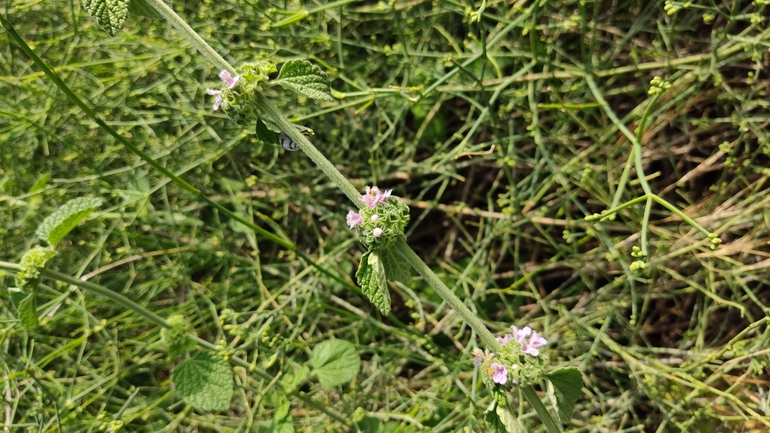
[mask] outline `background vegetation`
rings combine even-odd
[[[552,364],[580,366],[586,382],[569,431],[765,431],[770,424],[767,330],[770,202],[768,188],[770,60],[767,2],[697,0],[686,3],[636,0],[450,1],[347,2],[199,1],[173,0],[173,7],[233,64],[262,59],[310,59],[328,71],[338,102],[275,100],[294,120],[315,130],[314,144],[359,187],[393,188],[412,208],[407,241],[495,332],[512,325],[532,325],[547,337]],[[293,253],[260,238],[176,186],[104,134],[46,78],[3,32],[0,42],[0,260],[15,261],[37,241],[34,232],[41,220],[68,199],[85,196],[103,197],[107,202],[65,240],[52,267],[117,290],[162,316],[183,314],[192,320],[198,336],[215,343],[223,339],[238,355],[277,375],[306,364],[310,348],[335,337],[354,342],[365,362],[353,383],[329,392],[310,380],[301,390],[346,418],[362,407],[368,417],[348,428],[300,401],[291,401],[292,424],[297,431],[486,431],[481,419],[491,400],[474,373],[470,352],[477,339],[422,280],[392,285],[393,315],[384,317],[361,295],[320,274]],[[28,42],[84,99],[125,136],[211,197],[288,240],[319,263],[351,278],[362,251],[343,219],[350,207],[342,195],[303,155],[259,144],[252,128],[239,127],[212,109],[205,88],[218,86],[217,72],[164,22],[131,18],[124,32],[111,39],[92,22],[75,0],[19,0],[3,3],[3,12]],[[24,331],[3,291],[0,318],[2,426],[7,431],[56,431],[55,405],[67,431],[104,431],[107,421],[122,420],[124,431],[255,431],[282,406],[274,384],[236,370],[236,394],[228,412],[204,413],[185,405],[170,387],[171,363],[157,328],[140,317],[72,286],[43,284],[38,301],[44,324],[37,332]],[[624,208],[614,221],[588,225],[583,217],[609,208],[632,148],[620,127],[633,130],[651,98],[647,92],[654,75],[673,84],[655,105],[642,140],[644,169],[651,188],[722,239],[723,244],[713,252],[704,237],[662,206],[652,206],[646,271],[630,272],[632,246],[639,246],[645,203]],[[277,27],[290,11],[311,10],[306,18]],[[534,412],[522,404],[522,422],[539,429]],[[634,175],[623,201],[643,195]],[[1,285],[13,286],[13,276],[4,276]]]

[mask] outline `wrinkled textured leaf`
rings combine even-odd
[[[401,282],[405,284],[409,284],[411,280],[411,265],[393,248],[386,248],[378,251],[379,255],[384,267],[387,280]]]
[[[305,60],[291,60],[284,63],[278,76],[274,83],[279,84],[296,92],[314,99],[331,101],[335,98],[331,95],[330,83],[326,74],[320,67]]]
[[[109,36],[116,36],[123,28],[124,23],[128,15],[130,0],[82,0],[83,6],[92,18],[96,20],[99,25],[107,32]]]
[[[178,365],[173,371],[173,382],[177,391],[187,403],[200,410],[227,410],[233,394],[233,374],[227,362],[215,352],[204,351],[199,353],[194,357]]]
[[[583,383],[581,372],[576,368],[571,367],[567,368],[556,368],[544,376],[550,381],[554,388],[556,399],[558,415],[563,422],[567,422],[571,417],[577,400],[581,393]]]
[[[129,10],[130,16],[142,16],[147,18],[156,19],[162,19],[162,16],[151,6],[144,0],[130,0]],[[168,0],[164,0],[167,4],[172,3]]]
[[[102,204],[102,199],[98,198],[77,198],[67,202],[53,213],[46,218],[37,230],[36,234],[40,239],[48,242],[51,246],[55,246],[65,236],[82,220]]]
[[[36,299],[34,293],[30,293],[18,302],[18,312],[20,321],[25,328],[29,330],[37,328],[38,326],[37,308]]]
[[[312,365],[321,385],[328,388],[344,384],[352,380],[359,371],[361,362],[353,344],[344,340],[329,340],[318,344],[313,350],[310,357],[310,362]]]
[[[379,310],[384,315],[389,315],[391,308],[391,299],[387,284],[385,270],[377,252],[369,251],[363,255],[358,269],[356,273],[357,281],[363,292],[367,297]]]

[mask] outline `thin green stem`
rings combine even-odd
[[[648,240],[649,224],[651,213],[653,198],[651,195],[647,195],[647,201],[646,199],[645,210],[641,230],[641,237],[640,241],[641,245],[641,250],[646,257],[648,253],[648,245],[647,247]]]
[[[665,207],[672,212],[678,216],[687,223],[696,229],[704,235],[708,236],[712,234],[691,218],[685,214],[680,210],[663,198],[653,194],[651,197],[654,201]]]
[[[600,215],[601,218],[606,218],[611,215],[621,210],[639,203],[645,201],[648,197],[645,193],[645,195],[638,197],[620,205],[616,207],[603,211]]]
[[[545,425],[546,429],[549,433],[560,433],[561,429],[542,402],[532,386],[523,386],[521,389],[525,398],[533,407]]]
[[[168,328],[172,327],[166,320],[126,297],[103,286],[76,278],[53,270],[45,269],[40,269],[40,274],[44,277],[69,284],[94,293],[109,299],[143,317],[149,321],[163,328]],[[297,391],[293,391],[288,394],[295,396],[304,402],[322,412],[341,423],[347,423],[346,419],[340,415]],[[238,357],[233,356],[228,359],[234,364],[245,368],[251,373],[267,381],[275,380],[273,376]],[[213,351],[219,351],[218,346],[191,334],[187,337],[200,346]],[[0,260],[0,270],[17,273],[24,269],[21,265]]]
[[[145,0],[148,4],[156,10],[163,18],[174,26],[203,56],[221,70],[228,70],[230,73],[235,74],[235,69],[215,50],[198,35],[174,10],[161,0]]]
[[[499,351],[500,345],[489,330],[477,316],[467,308],[463,302],[453,293],[421,259],[403,240],[395,243],[395,248],[404,258],[428,283],[480,337],[486,346],[494,352]]]
[[[49,68],[45,63],[24,41],[2,14],[0,14],[0,21],[18,45],[57,86],[62,92],[95,122],[119,142],[151,166],[170,179],[184,190],[194,194],[197,198],[215,208],[220,212],[248,227],[258,234],[275,243],[294,252],[297,256],[306,261],[322,273],[349,288],[356,289],[353,284],[339,276],[322,267],[300,250],[293,243],[273,234],[258,226],[252,221],[246,219],[205,195],[202,191],[184,180],[158,162],[120,134],[97,115],[95,111],[90,107],[73,92],[54,71]]]
[[[343,192],[359,209],[365,207],[361,194],[315,146],[262,94],[257,94],[257,103],[261,111],[277,124],[308,156]],[[490,331],[484,325],[462,302],[455,294],[451,292],[420,258],[404,242],[400,242],[397,246],[400,252],[442,297],[476,332],[490,349],[497,350],[499,345]],[[184,36],[190,39],[201,39],[189,26],[175,26]],[[496,42],[506,33],[514,27],[510,25],[497,34],[490,43]],[[171,22],[184,21],[168,7]],[[151,2],[152,6],[160,0],[155,0]],[[206,50],[212,49],[206,45]]]

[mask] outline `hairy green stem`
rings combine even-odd
[[[428,283],[481,338],[485,345],[494,352],[499,351],[500,345],[492,334],[476,315],[468,309],[465,305],[438,277],[402,239],[396,243],[394,247],[404,258]]]
[[[280,110],[276,107],[262,94],[257,94],[257,104],[264,114],[276,123],[308,156],[343,192],[359,209],[366,206],[360,193],[339,171],[286,117]],[[433,272],[406,243],[400,241],[397,245],[398,250],[419,274],[423,276],[434,289],[481,338],[487,347],[494,351],[501,347],[492,334],[481,321],[463,303],[453,292],[449,290]],[[188,39],[200,39],[191,27],[174,24],[176,28]],[[165,17],[173,22],[185,22],[182,18],[168,8],[170,12]],[[502,31],[493,41],[497,40],[502,37]],[[150,3],[153,4],[161,0],[156,0]],[[212,48],[206,47],[207,52]]]
[[[320,151],[318,151],[308,138],[297,129],[263,94],[259,93],[256,100],[259,108],[279,126],[283,132],[291,138],[308,156],[319,168],[323,173],[327,175],[358,208],[366,207],[361,194]]]
[[[545,425],[546,429],[549,433],[558,433],[562,431],[540,399],[532,386],[525,386],[521,388],[523,394],[525,398],[533,407]]]
[[[215,50],[182,19],[176,14],[174,10],[161,0],[144,0],[153,8],[168,22],[172,24],[203,56],[221,70],[228,70],[230,73],[235,74],[235,69]]]

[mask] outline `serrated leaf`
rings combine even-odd
[[[36,299],[34,293],[29,293],[27,296],[20,300],[17,307],[20,321],[25,328],[29,330],[37,328],[38,326],[37,308]]]
[[[77,225],[81,220],[87,216],[102,204],[102,199],[98,198],[77,198],[67,202],[44,220],[38,229],[36,234],[41,240],[45,240],[53,247]]]
[[[310,362],[318,379],[322,386],[329,388],[344,384],[351,381],[359,372],[361,362],[353,344],[344,340],[328,340],[319,344],[314,347],[310,357]]]
[[[335,99],[331,96],[330,83],[326,74],[320,67],[305,60],[290,60],[283,64],[278,76],[274,83],[281,85],[313,99],[331,101]]]
[[[197,409],[207,411],[215,410],[222,411],[228,409],[233,393],[233,374],[227,362],[216,353],[208,351],[200,352],[194,357],[178,365],[173,371],[173,382],[177,391],[184,400]]]
[[[411,265],[393,248],[386,248],[378,251],[379,255],[384,267],[387,280],[401,282],[405,284],[409,284],[411,280]]]
[[[391,299],[387,284],[386,276],[384,267],[377,252],[369,251],[363,255],[358,269],[356,273],[357,281],[363,292],[367,297],[379,310],[384,315],[389,315],[391,308]]]
[[[556,368],[544,376],[548,379],[554,387],[557,405],[557,409],[559,417],[563,422],[567,422],[571,417],[576,403],[581,393],[583,383],[581,371],[574,367]]]
[[[279,146],[279,134],[270,129],[261,118],[257,118],[256,127],[256,135],[259,140],[267,144],[275,146]]]
[[[96,20],[99,25],[107,32],[109,36],[116,36],[123,28],[124,23],[128,15],[130,0],[82,0],[83,6],[92,18]]]
[[[144,0],[130,0],[129,11],[130,15],[135,16],[140,16],[152,19],[162,19],[162,16],[151,6]],[[171,2],[169,0],[165,0],[167,4]]]

